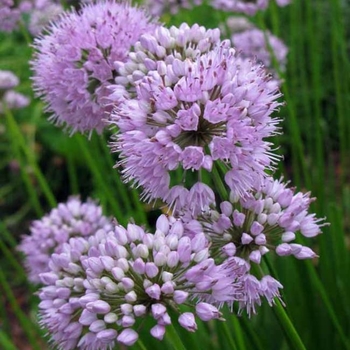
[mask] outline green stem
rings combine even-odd
[[[29,35],[25,25],[23,21],[24,20],[20,20],[19,22],[20,30],[28,46],[30,46],[31,45],[33,41],[31,37]]]
[[[136,343],[138,347],[142,350],[147,350],[146,346],[144,345],[140,339],[138,339],[137,343]]]
[[[131,202],[135,207],[135,213],[137,213],[137,221],[140,223],[147,223],[147,217],[143,206],[140,200],[138,191],[134,189],[127,189],[126,185],[120,180],[119,172],[114,172],[113,176],[113,180],[116,186],[118,193],[120,193],[123,199],[126,206],[128,212],[132,211]],[[110,169],[114,168],[114,161],[110,152],[107,147],[107,142],[104,137],[100,137],[100,146],[105,155],[105,158]],[[132,203],[130,200],[130,191],[131,193]]]
[[[220,196],[222,201],[227,200],[228,198],[228,192],[222,180],[222,176],[220,176],[220,174],[218,170],[218,166],[215,162],[213,165],[212,173],[213,175],[213,180],[215,188]]]
[[[308,187],[311,183],[310,175],[306,164],[304,147],[302,142],[300,129],[297,118],[295,105],[294,101],[291,97],[289,90],[288,84],[284,84],[282,88],[285,98],[289,112],[289,116],[288,121],[290,125],[292,144],[293,157],[294,169],[298,169],[297,159],[300,162],[302,175],[305,180]],[[259,26],[266,32],[267,28],[264,21],[263,17],[259,14],[257,17]],[[275,68],[279,76],[282,77],[283,75],[277,62],[276,58],[272,54],[272,60]],[[296,177],[300,175],[298,175],[298,171],[296,171],[293,173]],[[270,47],[270,52],[272,52]],[[296,181],[297,183],[300,181]]]
[[[11,339],[8,338],[5,332],[4,332],[0,330],[0,344],[2,349],[11,350],[15,350],[17,349],[15,345],[12,343]]]
[[[125,199],[127,200],[123,201],[127,211],[131,211],[131,207],[129,199],[128,201],[129,196],[127,192],[126,187],[120,181],[118,172],[114,172],[112,175],[113,181],[117,189],[117,191],[120,195],[120,196],[123,200]],[[107,163],[108,168],[113,169],[114,165],[114,163],[112,159],[111,154],[107,148],[107,142],[103,136],[102,136],[98,138],[99,140],[99,145],[105,157],[104,157]]]
[[[285,309],[281,302],[278,298],[274,298],[275,304],[273,308],[274,313],[278,319],[279,323],[289,342],[292,349],[299,350],[307,350],[293,324],[285,310]],[[263,273],[261,269],[257,268],[254,270],[259,277],[263,277]],[[264,261],[269,271],[272,267],[266,258]],[[273,276],[273,271],[271,271],[271,272]]]
[[[102,174],[99,167],[97,167],[94,159],[92,155],[89,151],[81,135],[75,135],[83,155],[85,157],[87,164],[96,180],[112,208],[114,212],[114,216],[123,224],[127,223],[126,222],[125,216],[121,207],[119,203],[115,198],[105,182],[104,176]]]
[[[283,306],[280,301],[281,300],[275,299],[275,305],[273,308],[274,312],[277,317],[282,328],[290,342],[291,346],[292,344],[293,349],[300,350],[306,350],[306,348],[303,343],[292,322],[288,316]]]
[[[242,350],[246,349],[245,346],[241,328],[237,319],[235,315],[232,318],[233,324],[234,330],[235,328],[235,333],[234,333],[236,338],[237,344],[236,343],[232,336],[232,333],[228,327],[227,323],[226,322],[220,323],[219,327],[221,325],[223,329],[225,334],[226,340],[228,340],[231,349],[236,350]]]
[[[19,147],[21,148],[27,159],[29,164],[31,167],[46,198],[51,207],[56,207],[57,203],[55,198],[49,186],[36,161],[33,151],[29,148],[23,135],[21,132],[19,127],[15,119],[10,110],[5,109],[5,113],[9,128],[13,136],[18,143]]]
[[[253,345],[253,349],[256,350],[266,350],[266,346],[265,348],[263,344],[261,344],[261,340],[257,334],[252,328],[252,324],[250,320],[245,317],[241,317],[242,323],[243,326],[245,331],[247,334],[248,338],[251,342]]]
[[[18,211],[11,215],[8,215],[4,221],[4,222],[6,225],[7,226],[12,226],[17,224],[23,221],[30,211],[31,211],[32,207],[32,203],[29,201],[25,202]],[[41,214],[40,217],[42,216]]]
[[[311,276],[312,282],[319,294],[325,306],[332,321],[334,326],[338,333],[344,346],[344,349],[350,350],[350,340],[346,336],[343,330],[339,321],[336,313],[333,308],[326,291],[319,277],[316,272],[314,267],[310,261],[306,261],[306,265],[308,270],[309,275]]]
[[[186,348],[183,343],[173,324],[171,324],[171,325],[167,327],[167,334],[166,338],[171,345],[177,350],[186,350]]]
[[[20,150],[20,145],[16,142],[16,138],[11,121],[8,124],[11,135],[12,133],[11,139],[13,151],[15,158],[19,163],[20,167],[20,171],[22,180],[28,192],[29,198],[36,213],[40,217],[44,215],[44,212],[41,206],[39,198],[37,193],[25,168],[25,166]],[[10,120],[12,115],[7,111],[6,115]]]
[[[16,271],[17,275],[22,281],[26,281],[27,280],[27,276],[22,267],[14,255],[7,247],[1,239],[0,240],[0,250],[2,251],[3,255],[9,263],[13,266]]]
[[[28,338],[29,342],[34,350],[40,350],[41,347],[37,340],[37,337],[33,329],[33,322],[27,318],[27,316],[23,312],[18,304],[14,295],[12,292],[11,288],[7,282],[6,278],[1,269],[0,270],[0,285],[11,306],[21,325],[24,331]]]
[[[217,347],[218,349],[227,348],[234,350],[240,350],[235,342],[235,341],[227,326],[224,326],[220,324],[217,328],[216,331],[216,335],[218,338],[219,345],[218,343]]]
[[[79,194],[79,189],[77,173],[75,168],[74,161],[72,155],[72,153],[68,151],[66,154],[67,154],[67,167],[70,185],[71,190],[71,194]]]

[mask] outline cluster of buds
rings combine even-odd
[[[309,206],[314,199],[310,197],[310,193],[304,194],[299,192],[295,194],[293,189],[288,188],[285,183],[268,177],[264,181],[260,190],[249,193],[243,197],[231,196],[230,201],[225,201],[220,204],[221,213],[215,210],[211,210],[203,214],[198,219],[202,224],[207,237],[212,243],[211,247],[213,254],[226,257],[237,256],[249,261],[259,264],[263,255],[272,250],[279,256],[293,255],[298,259],[304,259],[313,258],[317,256],[310,248],[293,242],[296,237],[296,233],[300,232],[304,237],[314,237],[321,233],[320,228],[325,225],[322,219],[315,218],[315,214],[308,214]]]
[[[126,228],[116,224],[110,231],[101,229],[88,238],[72,238],[62,246],[61,253],[53,253],[49,265],[50,271],[39,275],[44,286],[40,291],[40,322],[52,333],[54,342],[66,350],[78,348],[85,349],[106,349],[118,342],[130,346],[138,340],[137,328],[141,320],[146,317],[152,318],[155,324],[150,332],[153,337],[162,340],[166,326],[172,322],[168,312],[171,309],[177,311],[179,324],[191,333],[197,329],[195,314],[202,320],[222,319],[220,312],[216,306],[226,302],[238,301],[242,303],[250,298],[245,296],[246,263],[237,258],[218,266],[208,254],[208,243],[203,233],[199,233],[191,239],[186,234],[186,228],[179,220],[163,215],[158,218],[155,233],[147,233],[139,226],[130,223]],[[182,311],[181,304],[190,306],[193,311]]]
[[[112,1],[84,6],[80,12],[70,12],[56,24],[52,24],[48,34],[35,42],[36,56],[32,63],[35,73],[34,86],[44,98],[58,123],[66,123],[75,131],[101,131],[107,123],[117,128],[110,148],[119,155],[117,164],[125,181],[142,188],[141,200],[147,201],[162,200],[172,212],[170,216],[160,215],[153,233],[131,222],[125,228],[103,216],[101,208],[91,202],[83,204],[75,197],[32,224],[31,236],[25,236],[20,248],[27,256],[26,262],[31,280],[45,285],[40,289],[40,323],[51,333],[54,344],[63,349],[109,349],[118,343],[129,346],[137,341],[142,320],[148,317],[153,323],[150,333],[154,338],[162,340],[175,312],[179,325],[191,332],[197,329],[196,317],[203,321],[223,320],[220,310],[224,305],[241,313],[254,314],[265,299],[271,307],[280,296],[282,284],[256,266],[270,250],[281,256],[292,255],[301,260],[318,256],[310,248],[295,242],[298,233],[306,237],[316,237],[326,223],[308,211],[313,200],[309,194],[297,193],[285,183],[274,180],[267,172],[273,172],[280,156],[276,155],[270,138],[280,132],[278,119],[273,114],[283,105],[278,85],[260,61],[270,66],[271,58],[266,50],[255,59],[255,40],[246,54],[237,52],[228,40],[220,41],[220,30],[185,24],[168,29],[155,23],[141,10]],[[248,13],[267,6],[268,0],[237,1],[230,3],[236,9]],[[284,65],[286,48],[268,35],[275,57]],[[266,44],[264,32],[244,33]],[[231,39],[237,43],[246,37],[242,34]],[[217,5],[230,1],[216,0]]]
[[[61,203],[49,213],[39,220],[34,221],[30,228],[30,234],[24,236],[18,249],[23,252],[26,256],[25,264],[28,272],[29,280],[34,283],[40,283],[39,275],[44,272],[49,271],[49,261],[52,253],[60,253],[63,245],[72,237],[88,237],[92,235],[99,229],[109,230],[111,227],[111,220],[106,217],[102,214],[102,208],[92,201],[83,202],[77,197],[72,197],[65,203]]]

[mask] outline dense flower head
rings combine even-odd
[[[242,32],[233,34],[231,39],[235,48],[242,51],[241,56],[248,58],[252,58],[256,57],[258,61],[268,68],[273,68],[272,57],[276,59],[280,69],[284,71],[286,64],[286,60],[288,49],[282,40],[268,32],[265,32],[257,28],[253,28]]]
[[[163,339],[166,327],[173,322],[168,313],[169,309],[177,311],[179,324],[191,333],[197,329],[195,315],[205,321],[222,318],[216,304],[221,304],[227,301],[244,301],[242,294],[246,270],[244,266],[245,262],[237,258],[235,263],[241,265],[240,269],[229,269],[227,265],[216,265],[212,259],[208,257],[208,246],[204,234],[199,232],[192,238],[186,237],[186,228],[179,220],[161,215],[157,221],[155,233],[146,233],[142,227],[130,223],[126,228],[117,225],[110,231],[101,229],[88,238],[76,237],[63,245],[61,253],[52,255],[49,272],[40,275],[44,286],[39,293],[40,323],[50,331],[54,343],[60,349],[109,349],[118,342],[128,346],[137,342],[140,323],[144,317],[153,318],[154,325],[150,331],[151,335],[159,340]],[[185,312],[180,308],[182,304],[189,306],[190,311]]]
[[[107,230],[111,228],[111,220],[106,217],[102,214],[102,208],[92,201],[83,202],[77,197],[72,197],[65,203],[61,203],[49,213],[40,220],[33,221],[30,230],[30,235],[25,235],[18,249],[25,254],[25,264],[29,274],[29,279],[34,283],[40,282],[39,274],[44,272],[49,271],[49,262],[51,254],[61,252],[64,243],[68,242],[70,237],[79,236],[88,236],[92,235],[99,229],[103,229]]]
[[[279,256],[285,256],[292,255],[299,259],[313,258],[317,256],[310,248],[293,242],[298,232],[305,237],[314,237],[321,233],[321,227],[325,225],[324,219],[317,219],[313,213],[309,213],[309,208],[314,199],[310,197],[310,193],[303,194],[287,187],[286,183],[270,178],[266,178],[260,189],[240,198],[231,195],[231,201],[225,201],[220,204],[221,213],[215,210],[208,212],[199,219],[202,223],[208,238],[211,242],[211,254],[226,257],[237,256],[252,262],[259,264],[263,255],[272,250]]]
[[[199,56],[210,51],[220,43],[220,31],[218,28],[214,29],[207,29],[197,24],[190,26],[186,23],[182,23],[179,27],[171,26],[169,29],[163,26],[156,28],[154,32],[141,35],[140,39],[134,46],[125,62],[114,62],[118,69],[119,77],[116,77],[116,82],[124,85],[128,83],[132,86],[149,72],[154,71],[163,66],[168,66],[174,64],[174,70],[178,66],[177,61],[194,60]],[[171,77],[167,76],[164,78],[168,79]]]
[[[159,16],[165,13],[176,14],[182,8],[190,9],[194,6],[196,6],[201,5],[202,1],[203,0],[146,0],[144,4],[148,7],[151,14]]]
[[[282,95],[276,90],[268,87],[269,78],[263,68],[252,61],[240,59],[232,48],[227,47],[227,42],[223,42],[219,47],[199,57],[193,62],[176,60],[170,65],[159,65],[158,70],[151,72],[136,84],[137,99],[126,99],[116,110],[113,119],[121,131],[116,135],[117,141],[114,145],[114,149],[121,152],[121,164],[124,178],[130,180],[143,187],[145,201],[159,198],[172,205],[175,210],[182,207],[181,202],[189,204],[192,212],[200,212],[214,201],[214,194],[211,188],[201,181],[200,172],[205,171],[211,172],[214,162],[224,163],[229,168],[224,178],[227,184],[236,194],[240,194],[260,182],[266,168],[271,167],[275,158],[270,151],[271,144],[263,139],[275,135],[279,120],[271,117],[272,112],[282,104],[275,100]],[[191,184],[188,180],[190,176],[174,184],[171,177],[176,169],[193,173]]]
[[[100,133],[104,127],[105,112],[109,109],[105,100],[109,93],[108,86],[113,83],[116,75],[113,62],[125,60],[132,45],[138,40],[140,35],[155,28],[155,24],[150,21],[150,17],[141,9],[130,6],[128,2],[120,3],[113,1],[106,1],[84,6],[79,12],[71,11],[64,14],[47,28],[48,33],[35,39],[34,46],[36,51],[32,65],[34,71],[33,84],[37,94],[41,96],[47,105],[47,110],[52,113],[51,119],[60,124],[66,124],[72,131],[89,132],[95,129]]]

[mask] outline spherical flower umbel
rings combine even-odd
[[[113,83],[116,75],[113,62],[125,60],[131,46],[138,40],[140,35],[155,28],[155,24],[150,21],[150,17],[142,10],[131,6],[126,2],[105,1],[94,4],[85,5],[79,12],[72,11],[64,14],[47,28],[48,33],[35,39],[34,45],[35,51],[32,67],[34,72],[33,85],[37,95],[41,96],[47,105],[48,112],[52,113],[51,119],[59,125],[66,124],[71,131],[90,132],[95,129],[100,133],[105,125],[104,121],[105,113],[109,108],[105,98],[109,93],[108,86]]]
[[[263,255],[272,250],[279,256],[285,256],[292,255],[298,259],[304,259],[313,258],[317,256],[310,248],[293,242],[298,232],[308,238],[316,236],[321,233],[321,227],[325,225],[324,219],[316,219],[315,214],[309,213],[309,206],[314,199],[310,197],[310,193],[294,193],[294,189],[288,188],[285,183],[267,177],[260,189],[240,198],[232,196],[231,200],[220,203],[221,214],[214,210],[203,215],[199,220],[203,226],[208,238],[211,242],[211,255],[216,256],[228,257],[237,256],[252,262],[259,264]]]
[[[214,29],[207,29],[197,24],[190,26],[186,23],[182,23],[179,27],[171,26],[169,29],[163,26],[157,27],[154,32],[141,35],[140,40],[136,43],[131,51],[127,60],[122,62],[114,62],[118,69],[118,76],[115,81],[120,84],[131,84],[131,87],[148,73],[153,70],[162,69],[166,66],[172,65],[174,66],[166,68],[171,71],[172,69],[176,71],[174,79],[176,83],[179,66],[178,61],[182,61],[189,60],[193,61],[199,56],[210,51],[220,43],[220,31],[218,28]],[[171,84],[171,74],[166,74],[167,84]],[[115,95],[114,91],[111,95]],[[118,90],[118,85],[115,90]]]
[[[252,58],[256,57],[259,62],[263,63],[265,67],[273,69],[272,56],[276,59],[280,69],[285,71],[286,62],[286,58],[288,51],[288,49],[284,43],[280,39],[268,32],[265,32],[257,28],[253,28],[239,33],[234,33],[231,40],[235,48],[242,51],[241,55],[246,58]],[[271,55],[270,51],[273,51]]]
[[[208,247],[204,234],[199,232],[192,239],[185,235],[186,230],[181,221],[163,216],[158,217],[155,234],[146,233],[144,229],[134,224],[130,224],[125,228],[117,224],[112,231],[100,230],[89,238],[71,238],[69,242],[64,244],[61,253],[52,255],[49,272],[40,275],[45,286],[40,290],[40,323],[48,329],[52,336],[53,343],[62,349],[110,349],[117,342],[130,346],[137,341],[141,322],[144,317],[153,318],[154,325],[150,331],[152,336],[161,340],[165,334],[166,326],[173,322],[168,313],[169,308],[178,312],[178,323],[190,332],[197,330],[195,315],[205,321],[222,318],[217,306],[207,303],[209,299],[217,303],[223,303],[229,300],[243,300],[241,294],[243,276],[215,263],[208,255]],[[191,309],[183,312],[179,306],[184,304]]]
[[[122,172],[126,180],[132,180],[138,185],[143,187],[145,200],[160,198],[177,209],[181,209],[183,202],[190,205],[190,210],[196,213],[200,212],[214,201],[214,194],[211,188],[201,180],[201,172],[211,172],[215,162],[222,163],[227,170],[225,181],[231,190],[240,195],[260,182],[266,168],[272,167],[277,158],[271,152],[271,144],[264,139],[276,134],[279,120],[271,117],[272,112],[282,104],[276,100],[282,95],[275,89],[270,89],[268,85],[269,78],[263,68],[252,61],[239,59],[232,48],[227,47],[227,41],[210,52],[199,57],[193,62],[176,60],[170,65],[161,67],[156,71],[152,71],[136,84],[137,99],[126,99],[116,110],[113,121],[120,127],[113,150],[120,151],[122,160],[119,164],[123,167]],[[194,173],[190,182],[187,175],[181,183],[172,181],[175,169]]]
[[[64,243],[68,242],[69,238],[76,236],[83,236],[87,237],[94,234],[99,229],[109,230],[111,227],[111,220],[106,217],[102,214],[102,208],[92,201],[82,202],[78,197],[72,197],[65,203],[61,203],[48,214],[41,219],[33,222],[30,229],[30,235],[25,235],[18,249],[25,254],[25,264],[28,271],[29,280],[34,283],[40,283],[39,274],[44,272],[49,271],[49,261],[52,253],[60,253]]]

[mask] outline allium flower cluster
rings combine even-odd
[[[110,100],[118,100],[119,95],[125,96],[126,92],[121,90],[121,85],[128,85],[128,93],[132,92],[134,84],[144,77],[148,72],[157,70],[158,67],[168,66],[167,69],[171,72],[172,68],[170,67],[173,63],[177,64],[178,61],[194,60],[201,55],[208,52],[220,43],[220,29],[208,29],[195,23],[191,28],[187,23],[183,23],[178,27],[173,26],[169,29],[162,26],[157,27],[154,32],[143,34],[131,50],[128,59],[124,62],[114,62],[118,69],[118,76],[114,81],[120,85],[111,86],[112,93]],[[170,81],[170,74],[165,76],[167,84],[171,84],[179,79],[175,76],[174,82]]]
[[[275,251],[277,255],[282,256],[292,255],[298,259],[304,259],[313,258],[317,256],[310,248],[293,242],[298,231],[305,237],[314,237],[321,233],[320,227],[325,226],[324,219],[317,219],[314,214],[309,214],[309,207],[314,199],[310,197],[310,193],[296,193],[283,182],[267,177],[260,189],[240,198],[232,196],[230,201],[220,203],[221,214],[214,210],[204,215],[198,220],[202,222],[206,234],[211,243],[212,254],[227,257],[237,256],[249,261],[259,264],[263,255],[271,250]]]
[[[156,25],[150,21],[149,16],[142,10],[131,6],[127,3],[118,3],[114,1],[106,1],[95,4],[89,4],[85,6],[78,12],[72,11],[64,14],[47,28],[48,34],[36,39],[34,45],[36,51],[32,66],[34,73],[34,88],[47,104],[47,110],[53,114],[51,119],[60,125],[65,123],[72,131],[89,132],[95,129],[100,133],[104,127],[105,112],[109,110],[105,98],[109,93],[108,86],[113,83],[117,73],[114,68],[113,61],[125,61],[130,48],[139,38],[141,34],[154,30]]]
[[[268,84],[269,78],[263,68],[252,61],[239,59],[233,50],[224,42],[210,52],[199,57],[194,62],[174,59],[171,65],[159,64],[156,71],[152,71],[136,84],[137,98],[125,100],[116,110],[114,120],[121,132],[116,137],[115,149],[121,152],[124,179],[131,180],[143,187],[145,200],[160,198],[177,209],[188,203],[192,212],[197,213],[204,209],[214,201],[214,194],[211,188],[201,182],[200,172],[205,171],[211,172],[214,162],[224,163],[228,170],[225,176],[226,183],[235,194],[241,194],[260,182],[266,168],[271,166],[275,158],[270,151],[270,143],[264,139],[276,134],[278,121],[270,116],[281,104],[276,99],[282,95],[275,89],[270,89]],[[185,177],[182,184],[172,182],[172,176],[176,169],[194,172],[194,185]]]
[[[196,6],[201,5],[202,1],[203,0],[145,0],[145,4],[149,9],[150,13],[153,15],[159,16],[165,13],[176,14],[182,8],[190,9],[194,6]]]
[[[40,282],[39,274],[44,272],[49,271],[49,261],[52,253],[60,253],[64,244],[72,237],[78,236],[83,236],[87,237],[93,235],[99,229],[109,230],[111,227],[111,220],[102,215],[102,208],[92,201],[82,202],[78,197],[72,197],[65,203],[61,203],[48,214],[41,219],[33,222],[30,231],[30,235],[25,235],[18,249],[25,254],[25,264],[28,271],[29,278],[31,282],[36,283]]]
[[[88,238],[71,238],[69,242],[63,245],[61,253],[52,255],[49,272],[40,275],[44,286],[40,291],[40,322],[51,332],[53,341],[60,349],[110,349],[117,342],[128,346],[137,342],[140,323],[144,317],[153,318],[154,325],[150,331],[151,335],[159,340],[163,338],[166,326],[173,323],[167,311],[171,309],[178,311],[178,323],[187,330],[193,333],[197,328],[195,315],[205,321],[222,318],[218,308],[206,300],[223,303],[229,300],[239,300],[244,304],[243,289],[245,282],[245,263],[236,257],[236,265],[240,264],[240,268],[235,270],[223,265],[215,265],[213,259],[209,258],[207,242],[203,233],[199,233],[192,239],[185,235],[185,229],[180,221],[163,216],[158,217],[155,234],[146,233],[141,227],[134,224],[128,224],[127,229],[117,224],[112,231],[100,230],[94,235]],[[192,310],[185,312],[178,306],[182,304],[190,306]]]
[[[253,28],[242,32],[233,34],[231,39],[235,48],[241,51],[242,57],[248,58],[252,58],[256,57],[258,61],[262,63],[265,67],[273,69],[272,58],[273,56],[277,61],[281,70],[285,70],[287,53],[288,53],[288,49],[282,40],[268,32],[265,32],[257,28]]]
[[[19,79],[15,74],[10,71],[4,71],[0,70],[0,113],[4,113],[5,107],[10,110],[15,109],[20,109],[25,107],[30,103],[29,99],[25,96],[11,89],[16,87],[19,83]]]

